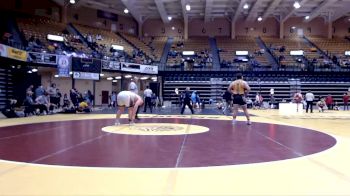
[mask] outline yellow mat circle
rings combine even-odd
[[[141,135],[177,135],[194,134],[203,133],[209,131],[209,128],[207,127],[197,125],[185,124],[160,123],[139,123],[131,126],[127,124],[124,124],[116,126],[107,126],[102,128],[102,131],[117,134]]]

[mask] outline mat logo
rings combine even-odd
[[[145,126],[135,127],[136,130],[146,132],[159,132],[176,131],[180,131],[184,129],[183,127],[177,126],[160,125],[160,126],[153,125],[151,126]]]

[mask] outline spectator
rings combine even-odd
[[[324,109],[326,105],[324,98],[321,98],[321,100],[317,102],[317,104],[319,112],[324,112]]]
[[[343,97],[344,109],[344,110],[348,110],[349,109],[348,106],[349,97],[350,97],[348,93],[344,93]]]
[[[310,113],[313,113],[313,104],[314,98],[315,98],[313,93],[309,90],[308,93],[307,92],[305,96],[306,102],[306,113],[308,113],[308,109],[310,108]]]
[[[14,99],[10,99],[6,101],[6,105],[5,106],[1,111],[7,118],[13,118],[20,117],[16,114],[15,110],[15,107],[17,102],[18,101]]]
[[[327,106],[328,110],[333,110],[333,99],[331,95],[332,94],[328,94],[328,95],[325,100],[325,102]]]
[[[35,90],[35,97],[40,97],[38,96],[44,95],[45,91],[44,87],[42,85],[38,86]]]

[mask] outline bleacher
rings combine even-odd
[[[47,40],[47,35],[49,34],[62,36],[66,39],[65,44],[69,45],[75,49],[75,51],[79,51],[83,52],[87,54],[91,54],[92,50],[81,43],[73,41],[73,35],[65,33],[66,27],[66,25],[46,18],[40,17],[35,17],[31,18],[18,18],[17,21],[20,31],[22,31],[27,41],[32,37],[36,40],[36,39],[40,40],[44,50],[45,50],[49,49],[48,53],[49,52],[55,52],[50,50],[49,45],[53,45]]]
[[[212,67],[212,63],[209,63],[201,64],[201,61],[209,55],[211,55],[210,52],[210,48],[208,38],[204,37],[197,37],[189,38],[188,40],[184,40],[180,37],[175,37],[171,48],[171,51],[176,51],[178,56],[174,57],[170,55],[168,57],[167,65],[170,66],[178,66],[181,64],[182,54],[183,51],[194,51],[197,57],[194,60],[194,67],[204,67],[202,66],[208,67]],[[181,43],[181,47],[177,45]]]
[[[300,89],[304,95],[310,89],[315,95],[317,101],[320,96],[324,97],[331,93],[335,102],[342,103],[342,95],[347,92],[350,85],[350,78],[343,74],[334,75],[320,74],[315,75],[304,73],[297,74],[289,73],[281,73],[275,72],[273,73],[245,73],[244,78],[250,86],[251,90],[248,97],[254,101],[256,93],[260,92],[266,102],[268,102],[270,97],[270,89],[273,88],[275,93],[274,96],[277,102],[281,102],[283,99],[288,102],[292,100],[291,95],[293,95],[295,90],[289,79],[300,79]],[[233,73],[207,74],[192,74],[180,73],[178,74],[169,74],[164,77],[163,96],[164,101],[170,101],[174,104],[178,104],[178,98],[175,94],[174,90],[177,88],[182,91],[187,87],[191,87],[191,91],[195,91],[199,92],[200,96],[204,103],[208,103],[210,98],[216,101],[221,101],[222,97],[222,93],[226,90],[230,83],[236,79]]]
[[[260,51],[260,48],[256,42],[254,37],[244,37],[240,36],[242,37],[238,37],[235,39],[231,39],[228,37],[220,37],[216,38],[218,48],[221,50],[219,54],[220,54],[220,61],[225,60],[227,63],[228,61],[232,62],[235,56],[235,52],[238,51],[247,51],[249,52],[249,56],[253,57],[259,64],[259,65],[266,66],[268,63],[267,59],[262,55],[258,55],[258,51]]]
[[[337,38],[329,39],[320,37],[312,36],[314,37],[309,37],[307,38],[321,49],[331,58],[334,56],[336,56],[342,69],[349,69],[350,67],[350,56],[345,56],[345,51],[349,51],[350,49],[350,41],[346,39],[342,38]]]
[[[295,70],[299,71],[307,69],[306,68],[305,62],[301,61],[302,62],[297,62],[297,58],[303,60],[303,58],[295,56],[290,56],[290,51],[295,50],[303,50],[305,58],[309,61],[312,61],[314,58],[320,61],[320,58],[318,58],[322,55],[320,54],[313,48],[309,46],[303,38],[297,37],[290,37],[285,39],[281,39],[273,37],[262,37],[262,39],[265,43],[271,50],[273,53],[277,58],[280,56],[284,56],[284,58],[280,63],[284,66],[285,70]],[[280,53],[279,49],[283,46],[285,47],[285,51]],[[321,63],[323,62],[318,62]]]
[[[85,38],[89,35],[94,39],[92,40],[98,44],[98,51],[102,53],[107,56],[111,56],[113,55],[110,51],[111,45],[119,45],[124,47],[124,52],[131,56],[134,48],[128,43],[121,38],[121,37],[114,33],[110,31],[102,29],[99,29],[92,27],[77,24],[73,24],[80,32]],[[101,35],[103,39],[99,40],[96,40],[96,35]]]

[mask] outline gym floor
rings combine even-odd
[[[340,111],[328,111],[321,113],[281,116],[277,110],[251,110],[253,125],[246,125],[244,116],[239,116],[237,124],[231,125],[231,117],[222,115],[219,110],[213,109],[196,110],[196,115],[178,115],[178,108],[159,110],[152,114],[140,114],[141,120],[134,126],[129,126],[125,114],[119,126],[113,126],[115,116],[112,109],[88,114],[61,114],[13,119],[0,119],[0,195],[322,195],[350,195],[350,152],[350,112]]]

